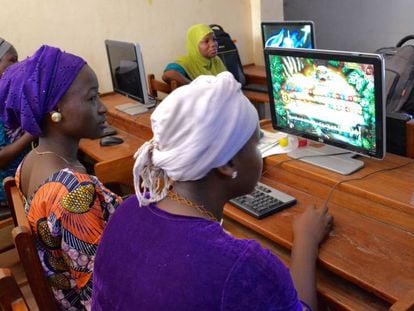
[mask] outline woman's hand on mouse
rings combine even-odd
[[[311,243],[317,246],[321,243],[326,236],[331,230],[333,226],[333,216],[329,214],[328,209],[326,205],[317,208],[315,205],[310,205],[312,206],[307,207],[304,213],[296,218],[293,223],[293,230],[295,239],[306,239],[308,243]]]

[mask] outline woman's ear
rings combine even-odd
[[[236,178],[234,176],[238,177],[237,176],[237,170],[236,168],[233,160],[230,160],[227,164],[217,167],[216,169],[219,174],[226,178],[230,178],[232,179]]]

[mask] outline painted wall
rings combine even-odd
[[[47,44],[57,46],[65,50],[79,55],[86,59],[96,73],[101,84],[100,91],[105,92],[112,90],[104,43],[104,39],[109,39],[138,42],[141,46],[146,72],[153,73],[160,79],[164,66],[177,56],[185,53],[185,35],[188,27],[196,23],[219,24],[236,39],[243,64],[254,62],[252,43],[252,27],[251,0],[90,0],[12,0],[1,6],[2,17],[0,21],[0,36],[14,44],[22,59],[31,54],[42,44]]]
[[[284,16],[283,11],[283,0],[251,0],[252,7],[251,11],[252,19],[252,39],[253,59],[254,63],[260,65],[264,65],[263,48],[261,29],[261,21],[282,21]]]
[[[381,47],[388,46],[393,46],[404,36],[410,34],[414,34],[414,20],[412,16],[414,9],[414,1],[410,0],[394,0],[392,1],[379,0],[284,0],[284,12],[286,20],[291,19],[295,20],[308,19],[315,21],[316,41],[318,48],[368,52],[373,52]]]

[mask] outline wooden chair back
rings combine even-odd
[[[36,302],[40,310],[58,310],[57,304],[44,272],[42,265],[38,256],[36,245],[27,219],[25,213],[24,201],[22,196],[15,183],[15,179],[7,180],[6,194],[10,200],[11,205],[17,225],[12,231],[13,239],[17,250],[30,287]]]
[[[147,79],[148,77],[148,82],[149,94],[155,98],[158,98],[158,91],[167,94],[171,93],[173,90],[177,88],[177,84],[176,81],[172,81],[170,85],[162,81],[158,80],[156,80],[154,74],[148,74]]]
[[[13,275],[11,270],[6,268],[0,268],[0,309],[5,311],[20,310],[22,311],[29,310],[28,306],[20,289]]]
[[[134,186],[133,183],[133,172],[134,160],[132,156],[120,158],[119,159],[97,162],[94,166],[94,170],[95,174],[102,183],[119,194],[112,186],[119,185],[127,187],[129,192],[128,194],[133,193]]]
[[[13,177],[9,176],[10,177],[6,177],[3,181],[3,185],[6,196],[14,224],[16,226],[20,223],[25,223],[25,221],[27,226],[28,224],[24,209],[24,204],[19,191],[17,187],[16,186],[15,180]],[[17,211],[14,205],[16,203],[20,204],[20,200],[23,206],[23,210],[17,209]]]
[[[5,193],[8,204],[9,217],[0,221],[0,230],[7,230],[11,232],[12,228],[17,225],[17,221],[15,211],[13,205],[13,198],[20,195],[17,188],[15,188],[15,182],[13,177],[7,177],[3,179],[3,184],[5,191]],[[14,248],[14,244],[9,233],[8,236],[10,236],[10,241],[1,245],[0,249],[0,253],[7,251]]]

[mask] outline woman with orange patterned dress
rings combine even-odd
[[[79,139],[84,138],[99,138],[105,126],[107,108],[99,100],[97,78],[92,69],[79,57],[48,46],[42,46],[33,56],[15,65],[5,72],[0,82],[0,117],[11,128],[21,126],[23,130],[39,138],[39,145],[24,158],[16,173],[16,182],[26,201],[26,211],[28,220],[35,237],[39,256],[56,299],[62,309],[89,309],[92,292],[92,273],[96,249],[109,216],[113,213],[121,200],[118,196],[106,189],[96,177],[88,174],[77,158]]]

